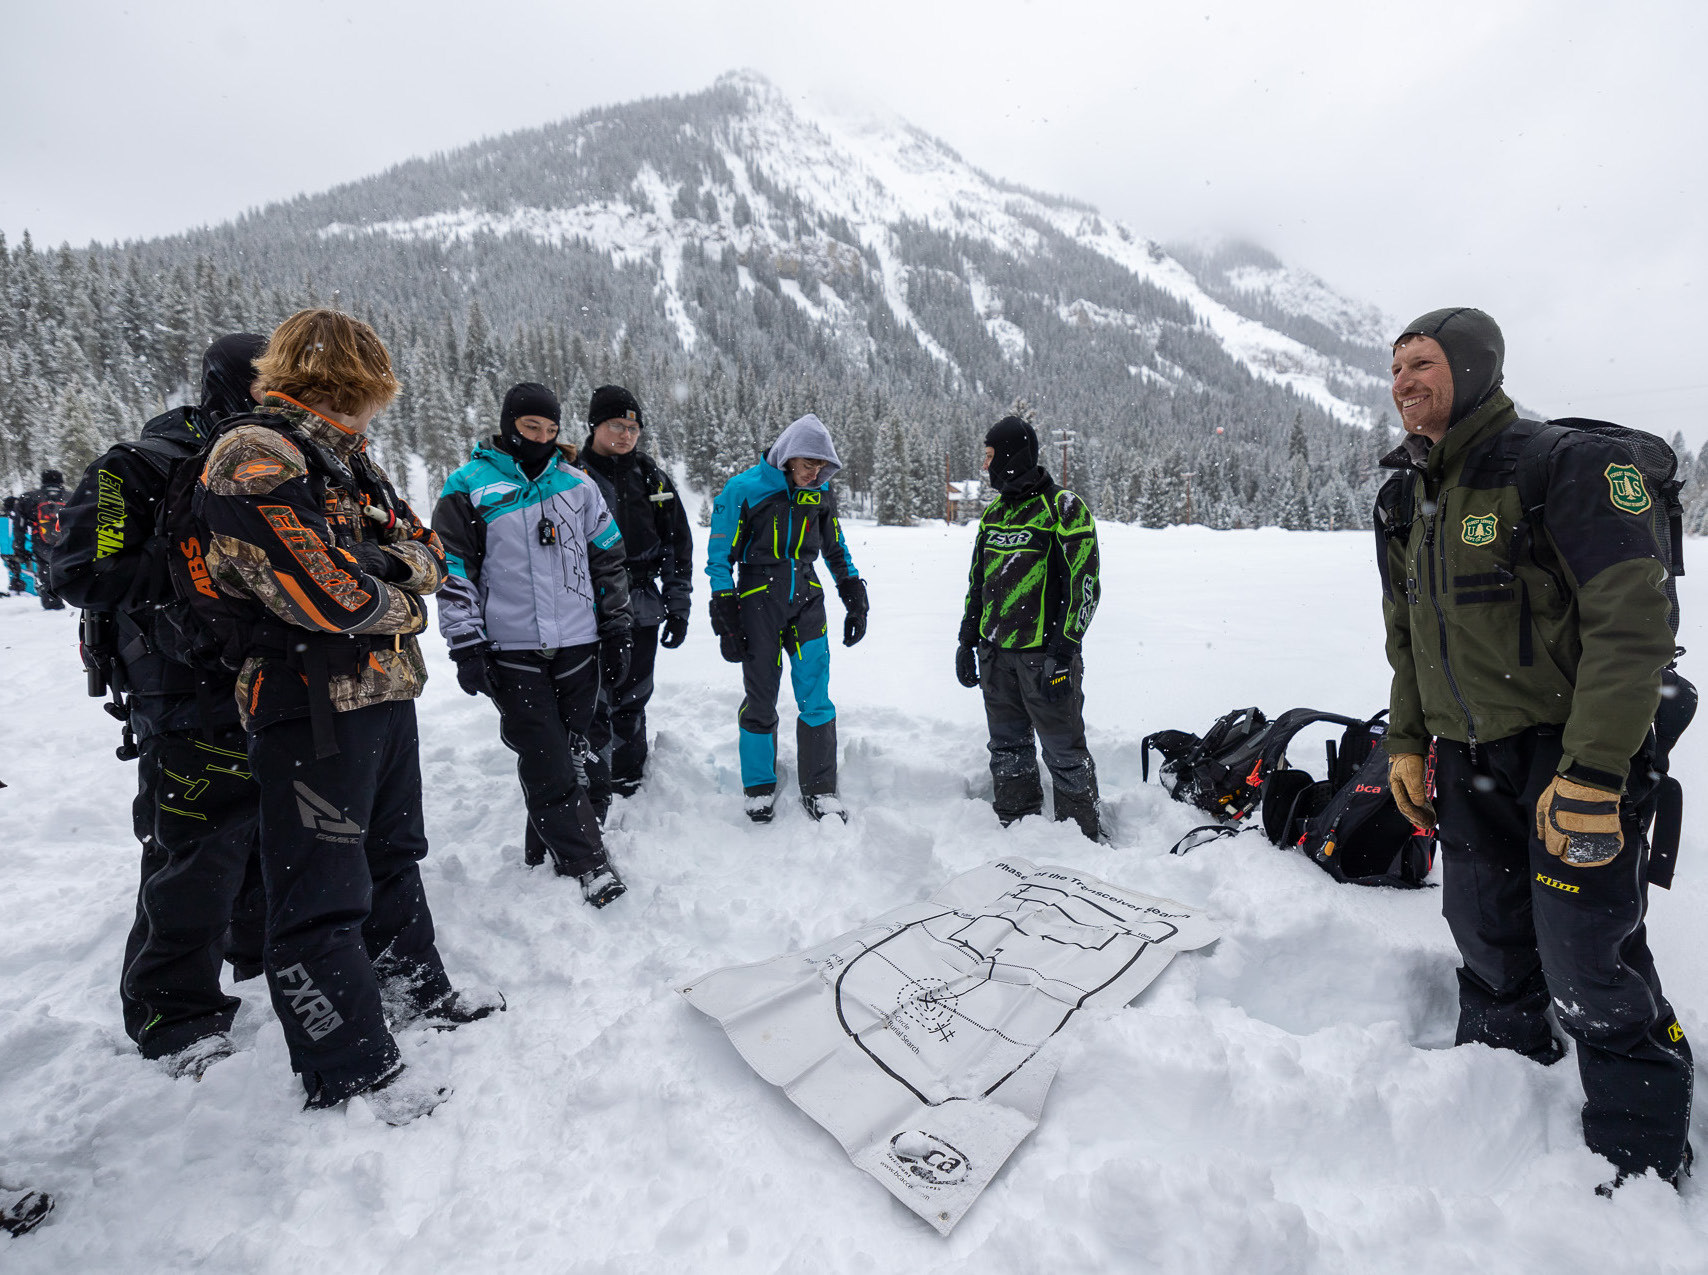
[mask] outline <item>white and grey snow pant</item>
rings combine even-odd
[[[524,850],[526,863],[541,863],[548,853],[558,874],[578,876],[605,866],[606,857],[585,774],[586,740],[600,686],[597,642],[549,651],[497,651],[487,655],[502,740],[517,756],[517,767],[528,813]]]
[[[837,747],[835,709],[828,695],[829,655],[825,601],[819,584],[810,580],[798,585],[795,598],[789,598],[789,574],[784,570],[768,581],[758,573],[744,573],[741,589],[740,614],[746,654],[742,664],[745,695],[738,714],[741,774],[745,793],[753,795],[775,791],[777,704],[785,653],[790,661],[792,687],[798,708],[797,735],[799,786],[803,796],[834,794],[837,790]]]
[[[1512,1049],[1548,1064],[1561,1056],[1544,1014],[1551,1000],[1561,1026],[1575,1041],[1585,1100],[1582,1122],[1586,1144],[1623,1171],[1676,1175],[1684,1161],[1691,1108],[1693,1066],[1690,1047],[1662,989],[1646,940],[1647,844],[1639,807],[1649,784],[1647,755],[1639,753],[1621,809],[1625,849],[1603,867],[1576,867],[1548,854],[1534,832],[1535,802],[1554,775],[1563,751],[1559,728],[1536,727],[1506,739],[1478,743],[1475,763],[1466,744],[1437,740],[1437,808],[1443,865],[1443,911],[1461,953],[1457,1044],[1478,1043]]]
[[[1072,663],[1072,690],[1053,703],[1045,698],[1043,688],[1043,649],[1011,650],[980,643],[980,680],[987,720],[996,812],[1004,827],[1027,815],[1042,813],[1043,796],[1036,756],[1040,746],[1053,780],[1055,819],[1073,819],[1087,837],[1096,840],[1100,833],[1098,789],[1094,762],[1087,748],[1083,720],[1083,662],[1077,654]]]

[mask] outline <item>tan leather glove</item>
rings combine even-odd
[[[1436,813],[1428,799],[1425,758],[1422,754],[1406,753],[1391,756],[1388,779],[1390,791],[1400,812],[1419,829],[1430,831],[1436,827]]]
[[[1537,836],[1550,854],[1573,866],[1598,867],[1612,862],[1623,849],[1623,835],[1619,817],[1619,793],[1582,784],[1557,774],[1537,801],[1535,816]]]

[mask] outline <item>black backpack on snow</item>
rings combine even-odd
[[[1202,738],[1182,731],[1158,731],[1141,741],[1141,771],[1147,780],[1152,746],[1164,757],[1158,778],[1174,798],[1231,822],[1191,830],[1173,849],[1184,854],[1202,834],[1227,835],[1240,831],[1239,823],[1258,809],[1266,835],[1278,845],[1299,850],[1342,883],[1420,887],[1433,863],[1434,837],[1418,834],[1393,803],[1387,784],[1387,757],[1377,744],[1385,731],[1385,711],[1367,720],[1306,708],[1294,708],[1269,721],[1256,707],[1224,714]],[[1301,729],[1323,721],[1344,727],[1339,745],[1328,743],[1326,777],[1320,781],[1289,763],[1286,749]]]
[[[1340,882],[1417,888],[1423,885],[1434,860],[1435,834],[1417,830],[1395,805],[1388,784],[1388,756],[1380,742],[1386,732],[1385,710],[1369,720],[1347,724],[1339,742],[1327,742],[1324,779],[1314,780],[1307,771],[1288,767],[1276,770],[1269,779],[1262,801],[1262,821],[1266,835],[1277,845],[1298,849]],[[1433,785],[1434,758],[1431,748],[1425,784]]]

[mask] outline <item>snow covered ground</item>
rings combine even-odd
[[[55,1192],[60,1209],[38,1233],[0,1246],[6,1272],[266,1271],[1075,1272],[1703,1271],[1708,1268],[1708,1182],[1631,1184],[1609,1203],[1591,1194],[1610,1169],[1580,1144],[1576,1067],[1544,1068],[1479,1047],[1452,1050],[1455,957],[1436,894],[1349,888],[1250,834],[1171,859],[1166,848],[1197,818],[1140,780],[1139,738],[1158,727],[1201,728],[1236,705],[1375,711],[1386,696],[1368,535],[1103,527],[1105,599],[1088,642],[1089,731],[1116,832],[1107,848],[1039,819],[1002,832],[991,813],[979,695],[955,684],[950,666],[971,532],[941,527],[849,530],[874,603],[869,639],[832,657],[850,825],[815,827],[792,805],[768,828],[742,818],[733,749],[738,685],[697,609],[687,645],[660,655],[653,772],[641,794],[615,807],[608,834],[632,892],[603,914],[583,906],[574,885],[522,866],[520,793],[489,702],[462,696],[437,640],[427,642],[434,678],[421,704],[431,901],[452,976],[501,986],[510,1012],[455,1033],[406,1035],[405,1057],[450,1079],[456,1095],[432,1117],[400,1130],[376,1123],[366,1109],[304,1114],[279,1031],[256,983],[241,986],[240,1053],[191,1084],[138,1059],[121,1030],[115,985],[138,859],[128,823],[134,771],[111,756],[117,730],[82,691],[72,612],[42,613],[31,598],[0,599],[0,1177]],[[1078,867],[1128,887],[1206,907],[1225,933],[1212,949],[1179,957],[1133,1008],[1077,1020],[1041,1124],[946,1241],[850,1164],[833,1140],[743,1064],[719,1029],[672,990],[707,970],[823,941],[1000,853]],[[1675,756],[1692,803],[1676,891],[1654,893],[1651,930],[1662,976],[1688,1034],[1708,1044],[1708,956],[1698,936],[1708,895],[1707,728],[1698,725]],[[1708,588],[1684,578],[1685,645],[1708,651]],[[1320,768],[1320,736],[1305,736],[1293,756]]]

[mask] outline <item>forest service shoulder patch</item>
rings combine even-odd
[[[1629,514],[1637,515],[1648,511],[1652,503],[1641,473],[1634,465],[1614,465],[1607,466],[1605,473],[1610,485],[1610,499],[1614,507]]]

